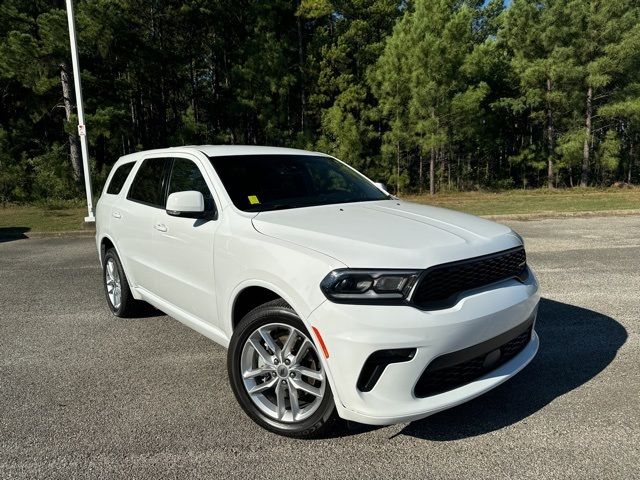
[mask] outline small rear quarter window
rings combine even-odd
[[[130,162],[120,165],[115,171],[107,188],[106,193],[115,195],[119,194],[127,179],[135,163],[136,162]]]

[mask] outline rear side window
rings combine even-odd
[[[154,158],[152,159],[145,159],[137,172],[130,189],[127,198],[134,201],[146,204],[151,206],[163,208],[165,204],[164,187],[165,170],[168,163],[168,159],[162,158]]]
[[[173,164],[167,196],[172,193],[192,190],[201,192],[204,198],[206,211],[214,211],[214,202],[212,194],[198,166],[191,160],[180,158],[175,158]]]
[[[116,169],[113,175],[106,191],[109,194],[115,195],[119,194],[130,173],[132,169],[136,162],[130,162],[121,165]]]

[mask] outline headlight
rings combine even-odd
[[[420,274],[419,270],[379,270],[357,269],[338,269],[329,273],[322,281],[320,287],[327,298],[332,301],[340,303],[398,303],[407,298],[414,286]]]

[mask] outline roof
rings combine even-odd
[[[320,152],[316,152],[296,149],[278,147],[262,146],[228,145],[186,145],[188,146],[173,147],[135,152],[120,157],[119,163],[136,160],[149,154],[168,154],[173,151],[182,151],[182,152],[195,150],[201,152],[210,157],[215,156],[259,155],[314,155],[329,156]]]
[[[304,150],[278,147],[262,146],[230,145],[202,145],[200,146],[187,146],[184,148],[194,148],[202,152],[208,156],[221,156],[244,155],[257,155],[276,154],[283,155],[307,154],[325,155],[319,152],[313,152]]]

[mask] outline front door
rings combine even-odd
[[[173,158],[169,176],[166,196],[176,192],[193,190],[202,192],[205,200],[205,209],[209,212],[206,219],[185,218],[168,215],[165,210],[158,210],[155,220],[153,246],[158,268],[154,291],[162,298],[181,310],[214,326],[217,321],[214,281],[213,257],[215,233],[218,223],[215,219],[215,205],[212,187],[199,163],[197,158]]]

